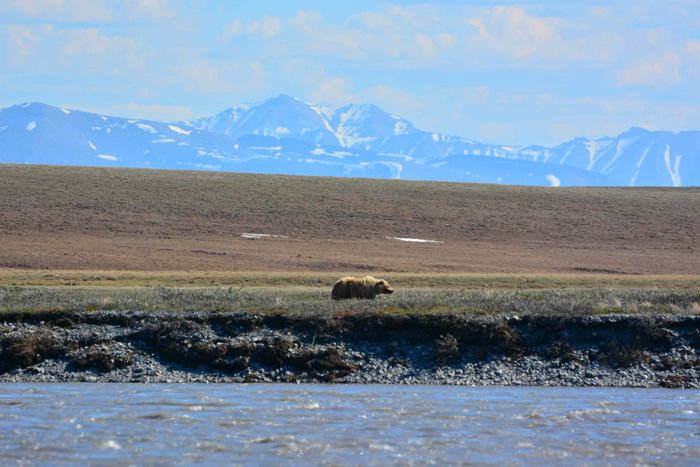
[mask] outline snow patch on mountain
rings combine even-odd
[[[403,169],[403,167],[400,163],[392,162],[381,161],[380,164],[384,165],[390,169],[392,174],[391,178],[396,179],[400,179],[401,177],[401,173]]]
[[[671,164],[670,146],[666,145],[664,156],[665,165],[668,172],[671,178],[673,186],[677,187],[681,186],[680,166],[682,155],[676,155],[673,164]]]
[[[168,125],[168,128],[172,131],[179,134],[185,135],[189,135],[191,132],[191,130],[185,130],[177,126],[173,125]]]
[[[559,178],[552,174],[548,174],[545,178],[550,184],[553,187],[559,187],[561,186],[561,182]]]
[[[159,132],[152,126],[147,124],[141,123],[137,123],[136,126],[143,131],[152,134],[156,134]]]

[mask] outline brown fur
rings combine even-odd
[[[371,276],[363,277],[343,277],[334,284],[332,291],[331,298],[336,299],[361,298],[366,299],[373,299],[379,294],[389,294],[393,293],[393,289],[386,280],[381,279],[377,279]]]

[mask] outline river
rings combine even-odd
[[[521,463],[656,464],[695,465],[700,457],[700,390],[581,388],[406,386],[379,385],[209,384],[4,384],[0,385],[0,465],[93,463],[98,464],[212,464],[273,465],[281,463],[359,465],[474,463],[484,464]]]

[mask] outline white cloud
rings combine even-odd
[[[227,24],[223,27],[222,34],[224,40],[229,40],[240,34],[243,30],[243,25],[241,19],[237,17],[234,21]]]
[[[431,37],[425,34],[416,34],[413,38],[414,42],[417,47],[417,52],[422,56],[427,58],[431,58],[435,56],[436,52],[436,47]]]
[[[350,79],[336,76],[327,77],[323,76],[311,80],[307,80],[306,84],[309,90],[308,95],[310,100],[315,103],[336,106],[357,101],[358,96],[353,90],[354,85]]]
[[[0,12],[14,12],[29,18],[43,20],[55,24],[59,23],[110,22],[127,19],[132,20],[145,19],[151,21],[156,21],[175,18],[177,14],[175,9],[168,0],[75,0],[5,0],[0,7]]]
[[[276,36],[279,32],[282,26],[282,22],[278,17],[272,16],[264,16],[261,20],[256,22],[252,22],[249,28],[249,31],[254,34],[259,33],[269,38]]]
[[[666,51],[662,57],[656,58],[651,58],[635,64],[620,71],[617,76],[618,83],[622,85],[642,85],[656,87],[668,87],[679,83],[682,79],[680,67],[681,67],[681,58],[673,51]]]
[[[400,69],[442,67],[446,69],[488,69],[494,66],[507,66],[538,68],[578,63],[588,68],[617,62],[638,45],[614,30],[600,25],[592,15],[576,21],[566,18],[539,16],[520,6],[499,6],[482,8],[449,6],[414,5],[410,6],[392,6],[377,10],[362,11],[344,21],[329,21],[318,12],[303,10],[283,21],[281,28],[286,32],[278,40],[284,44],[289,54],[311,54],[336,59],[377,61],[382,67],[395,67]],[[237,34],[251,27],[236,20],[227,27],[228,32]]]
[[[261,62],[257,61],[246,63],[239,61],[214,61],[201,59],[193,63],[189,63],[181,69],[176,70],[181,80],[180,84],[189,91],[198,94],[217,96],[227,98],[231,95],[257,95],[267,87],[267,74]]]
[[[426,62],[439,58],[440,53],[453,47],[456,42],[456,36],[444,32],[437,26],[439,19],[433,12],[433,8],[424,6],[411,8],[391,7],[387,12],[378,12],[364,11],[342,23],[332,23],[325,21],[322,15],[318,12],[302,10],[288,20],[289,35],[285,37],[289,51],[312,53],[319,55],[351,60],[377,60],[385,57],[397,60],[409,59],[417,63]]]
[[[5,28],[4,32],[5,40],[9,45],[7,49],[11,59],[15,64],[22,64],[26,62],[34,51],[39,41],[39,37],[41,33],[50,30],[50,26],[42,26],[39,31],[22,26],[14,25],[10,25]]]
[[[395,23],[385,14],[377,12],[369,11],[365,11],[358,14],[357,17],[364,26],[370,29],[389,30],[395,28]]]
[[[57,71],[61,69],[70,69],[76,72],[96,74],[122,74],[131,73],[144,68],[146,61],[154,54],[150,50],[141,46],[135,39],[129,37],[107,35],[97,28],[82,28],[60,29],[51,25],[30,25],[26,26],[12,25],[5,28],[6,40],[14,46],[8,51],[11,60],[16,64],[21,64],[25,69],[37,72],[48,70]]]
[[[688,65],[692,73],[696,75],[700,75],[700,41],[696,40],[691,40],[686,42],[685,48],[685,52],[687,57]]]
[[[113,12],[108,5],[104,1],[98,0],[5,0],[4,4],[0,7],[0,11],[14,11],[30,18],[47,19],[54,21],[84,22],[91,21],[108,21],[114,18]]]
[[[171,19],[175,17],[176,13],[174,9],[167,0],[126,0],[126,7],[133,18],[143,18],[151,20],[158,20]]]
[[[289,20],[290,25],[298,29],[308,33],[312,33],[316,31],[320,28],[323,21],[322,15],[318,12],[305,10],[301,10],[292,17]]]
[[[476,42],[480,45],[516,59],[524,59],[541,55],[547,56],[551,54],[559,55],[564,41],[558,30],[562,25],[562,21],[554,18],[542,18],[529,15],[523,8],[508,6],[499,6],[483,10],[479,17],[469,19],[468,23],[477,29]]]
[[[383,108],[393,113],[401,115],[413,115],[419,113],[424,106],[425,102],[423,102],[410,93],[385,84],[377,84],[361,92],[364,101],[374,103]]]
[[[242,34],[258,35],[268,39],[274,38],[281,30],[283,25],[281,18],[274,16],[263,16],[260,20],[256,21],[244,22],[237,18],[223,27],[222,33],[223,39],[228,41]]]

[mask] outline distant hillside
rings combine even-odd
[[[545,188],[406,181],[201,172],[18,165],[0,165],[0,268],[47,269],[200,270],[243,271],[332,271],[340,274],[379,271],[412,272],[491,272],[700,274],[700,188]]]
[[[244,172],[491,183],[542,186],[700,186],[700,131],[672,133],[633,128],[615,137],[596,139],[578,138],[551,148],[539,146],[517,147],[483,143],[471,139],[419,130],[410,122],[372,105],[346,105],[334,110],[312,105],[284,94],[256,105],[236,106],[212,116],[185,122],[167,123],[108,116],[49,106],[40,103],[22,104],[0,110],[0,162],[19,163],[202,170]]]

